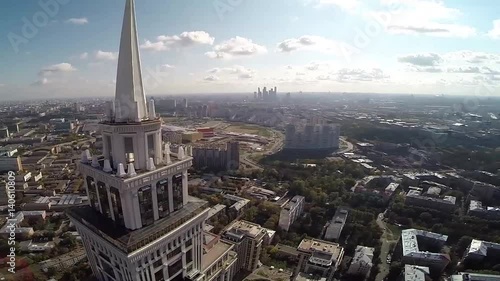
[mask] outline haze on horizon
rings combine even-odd
[[[260,86],[277,86],[280,92],[360,92],[465,95],[498,95],[500,80],[500,53],[496,50],[500,37],[500,20],[495,12],[500,9],[500,2],[483,0],[473,2],[464,0],[445,1],[423,0],[272,0],[236,1],[152,0],[136,2],[141,57],[145,86],[147,95],[218,93],[252,93]],[[124,1],[64,1],[60,0],[22,1],[7,0],[0,3],[0,32],[4,38],[0,43],[0,99],[37,99],[63,97],[112,97],[114,92],[120,30]],[[43,8],[39,3],[52,3]]]

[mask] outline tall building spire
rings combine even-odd
[[[142,78],[138,40],[135,13],[135,7],[134,0],[127,0],[125,10],[121,35],[117,74],[115,98],[115,114],[114,118],[116,122],[139,121],[148,118],[147,107]]]

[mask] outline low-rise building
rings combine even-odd
[[[455,274],[450,277],[449,281],[500,281],[500,275],[481,274],[477,273],[470,273],[460,272],[456,274]]]
[[[361,276],[365,277],[369,274],[373,264],[372,262],[374,254],[374,248],[362,246],[357,246],[355,252],[354,256],[352,260],[347,273],[351,275]]]
[[[423,248],[442,248],[447,240],[448,236],[422,230],[412,229],[407,229],[402,231],[400,239],[398,242],[398,249],[400,249],[402,253],[401,261],[405,264],[416,265],[428,267],[437,273],[441,273],[443,271],[450,261],[449,255],[441,253],[432,252],[420,249]]]
[[[292,198],[285,206],[281,211],[278,226],[283,230],[288,232],[289,228],[302,213],[305,199],[303,196],[299,196],[297,195]]]
[[[22,241],[19,243],[19,247],[21,252],[27,252],[31,253],[36,252],[44,252],[51,249],[55,247],[55,243],[51,241],[45,242],[37,243],[32,240],[27,240],[29,241]]]
[[[500,207],[484,207],[481,201],[473,200],[471,200],[469,205],[469,209],[467,213],[467,215],[492,220],[496,220],[500,219]]]
[[[429,273],[429,268],[424,266],[410,265],[406,264],[404,268],[404,281],[427,281],[430,271]]]
[[[330,222],[326,230],[324,238],[326,240],[338,241],[339,238],[347,220],[348,214],[348,210],[345,208],[339,207],[336,211],[334,216]]]
[[[405,204],[419,207],[436,209],[442,211],[449,212],[453,212],[456,208],[456,197],[452,196],[445,196],[441,198],[430,197],[422,195],[420,191],[414,190],[410,190],[406,195]]]
[[[324,278],[328,281],[332,281],[334,275],[342,261],[344,254],[344,249],[339,244],[316,239],[303,239],[297,249],[299,253],[299,262],[294,272],[294,276],[299,276],[299,273],[303,273],[316,275],[319,279]]]
[[[478,239],[473,239],[471,242],[464,255],[464,260],[476,262],[480,262],[487,257],[490,258],[494,258],[499,261],[500,257],[500,244],[486,241],[476,240]]]

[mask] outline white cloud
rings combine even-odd
[[[108,52],[100,50],[98,50],[95,55],[95,58],[98,60],[116,60],[118,57],[118,52]]]
[[[236,76],[240,79],[249,79],[254,77],[255,73],[255,71],[239,65],[236,65],[232,67],[220,68],[214,68],[207,70],[207,73],[214,74],[227,75],[232,76]]]
[[[360,82],[377,81],[386,79],[390,77],[390,76],[386,74],[380,68],[375,68],[367,70],[363,69],[353,69],[343,68],[337,72],[337,81],[342,82]]]
[[[206,81],[216,81],[220,80],[219,77],[218,77],[214,75],[210,75],[208,76],[207,76],[203,79]]]
[[[237,36],[221,43],[215,46],[211,52],[207,52],[206,55],[211,58],[225,59],[228,58],[250,56],[267,53],[266,47],[256,44],[252,40],[245,38]]]
[[[345,53],[344,51],[349,50],[349,45],[346,43],[332,40],[319,36],[309,35],[305,35],[300,37],[287,39],[283,41],[278,44],[277,48],[279,52],[288,53],[301,50],[314,51],[318,51],[328,53],[334,53],[339,55]]]
[[[172,49],[185,47],[189,47],[195,45],[213,45],[215,38],[208,33],[204,31],[191,31],[187,32],[184,32],[178,35],[166,36],[168,35],[161,35],[156,38],[156,42],[154,42],[147,40],[140,46],[142,49],[156,51],[166,51]]]
[[[4,87],[6,85],[4,84],[0,84],[0,87]]]
[[[37,80],[30,85],[34,86],[42,86],[50,83],[50,81],[46,78],[42,78],[38,80]]]
[[[462,12],[458,9],[447,7],[443,1],[435,0],[381,0],[382,9],[367,14],[377,19],[390,19],[386,21],[388,32],[395,34],[421,34],[430,36],[445,37],[453,37],[466,38],[476,35],[476,28],[458,23],[458,19],[462,17]]]
[[[85,52],[79,55],[80,59],[84,60],[88,58],[88,54],[89,53]]]
[[[66,63],[59,63],[61,64],[57,64],[45,67],[41,70],[40,69],[39,76],[50,75],[55,73],[70,72],[78,70],[71,65],[72,64]]]
[[[174,69],[176,67],[173,65],[168,64],[164,64],[160,66],[160,71],[164,72],[170,70],[170,69]]]
[[[325,6],[329,6],[331,5],[336,6],[345,11],[351,12],[355,11],[360,8],[361,2],[358,0],[316,0],[316,6],[319,7]]]
[[[66,19],[66,23],[74,24],[77,25],[81,25],[88,24],[88,19],[84,17],[85,18],[71,18],[67,20]]]
[[[493,21],[493,28],[488,32],[488,36],[493,39],[500,39],[500,19],[498,19]]]
[[[437,54],[433,53],[429,53],[427,54],[415,54],[403,56],[399,57],[398,60],[400,62],[418,66],[434,66],[439,64],[442,60],[442,58]]]

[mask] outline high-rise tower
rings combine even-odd
[[[203,225],[208,213],[206,202],[198,199],[189,197],[187,184],[188,178],[187,170],[192,164],[191,149],[181,147],[176,154],[171,153],[168,144],[163,145],[161,137],[161,121],[156,115],[153,99],[146,104],[141,71],[135,16],[134,0],[127,0],[122,29],[114,106],[109,105],[108,120],[100,124],[103,140],[103,155],[91,155],[88,150],[84,152],[78,168],[84,178],[86,191],[89,198],[89,205],[68,210],[68,215],[80,234],[93,272],[97,279],[104,281],[152,281],[192,279],[197,280],[202,277]]]

